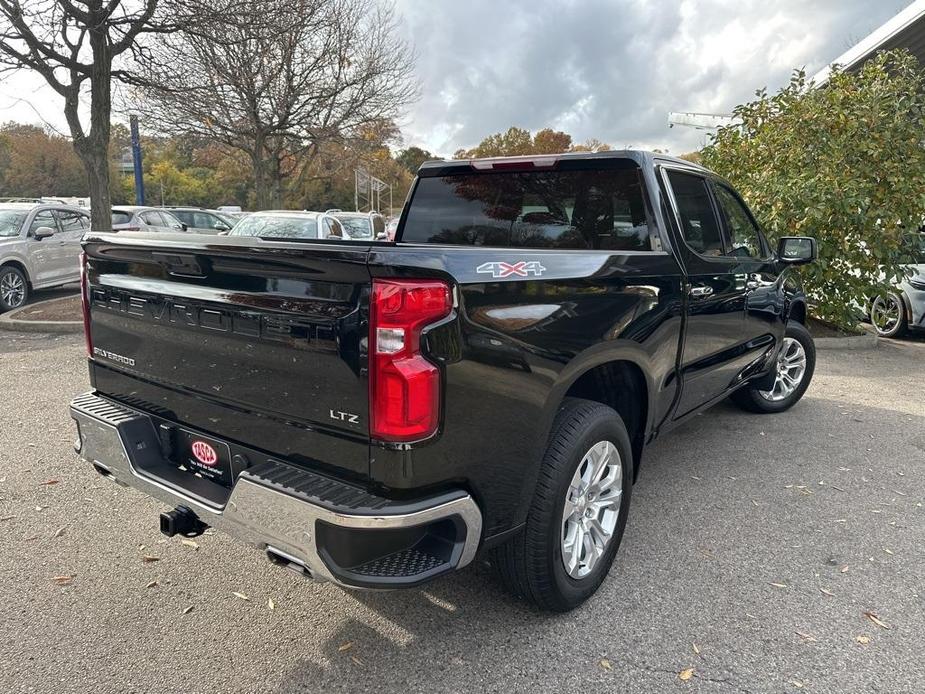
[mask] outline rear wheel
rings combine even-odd
[[[28,299],[29,291],[28,283],[24,274],[17,267],[9,266],[0,267],[0,312],[12,310],[20,307],[24,305]]]
[[[731,398],[737,405],[749,411],[760,413],[775,413],[787,410],[802,398],[812,379],[815,363],[815,348],[812,337],[803,325],[791,320],[787,325],[784,338],[775,363],[775,379],[770,389],[764,389],[759,386],[746,387],[734,393]]]
[[[871,323],[879,336],[890,338],[901,337],[906,331],[908,326],[905,307],[902,297],[895,293],[890,292],[876,297],[871,305],[870,312]]]
[[[493,552],[492,559],[505,586],[509,591],[547,610],[566,611],[577,607],[595,593],[607,575],[623,535],[630,501],[633,467],[630,440],[622,419],[612,408],[592,401],[567,398],[555,420],[541,467],[535,494],[525,526],[519,534]]]

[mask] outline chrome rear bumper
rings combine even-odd
[[[156,462],[162,459],[154,425],[148,416],[89,392],[74,399],[69,410],[79,429],[75,449],[102,474],[123,485],[133,487],[172,507],[182,506],[192,511],[201,521],[268,552],[270,556],[321,580],[329,580],[348,587],[381,588],[414,586],[470,563],[474,557],[481,537],[482,516],[472,497],[460,491],[410,503],[391,501],[277,461],[271,461],[239,475],[223,506],[202,499],[158,476]],[[346,567],[335,558],[352,539],[363,545],[364,562]],[[323,479],[319,487],[329,491],[333,484],[337,493],[328,496],[351,501],[340,505],[315,495],[309,485]],[[433,529],[452,534],[449,539],[431,534]],[[384,555],[375,557],[376,547],[382,544]],[[288,486],[295,475],[300,483]],[[418,543],[404,548],[403,541]],[[165,468],[177,466],[165,461]],[[142,454],[148,462],[140,465]]]

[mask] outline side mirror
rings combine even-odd
[[[799,265],[813,262],[818,256],[817,244],[815,239],[811,237],[781,237],[779,240],[777,253],[779,262],[791,265]]]
[[[220,222],[218,222],[214,224],[213,228],[219,232],[226,232],[230,230],[229,226]]]
[[[188,225],[185,223],[180,223],[178,228],[183,231],[188,231]]]
[[[34,230],[33,235],[36,240],[41,240],[53,236],[55,232],[52,228],[46,226],[42,226]]]

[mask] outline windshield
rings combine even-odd
[[[290,216],[253,215],[237,222],[229,234],[233,236],[245,236],[267,238],[300,239],[317,238],[317,224],[314,217]]]
[[[13,237],[19,235],[26,216],[26,213],[20,211],[0,210],[0,237]]]
[[[351,239],[372,239],[372,226],[369,218],[365,217],[345,216],[335,215],[345,229]]]

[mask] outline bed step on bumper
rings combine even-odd
[[[146,415],[90,392],[73,399],[69,409],[79,431],[74,449],[103,475],[123,485],[131,486],[172,507],[188,509],[204,524],[222,530],[266,552],[275,563],[285,565],[301,574],[355,588],[394,588],[415,586],[470,563],[474,557],[481,537],[482,519],[477,505],[468,492],[457,490],[409,502],[386,499],[354,486],[271,458],[240,472],[230,490],[208,484],[180,468],[164,456],[154,422]]]

